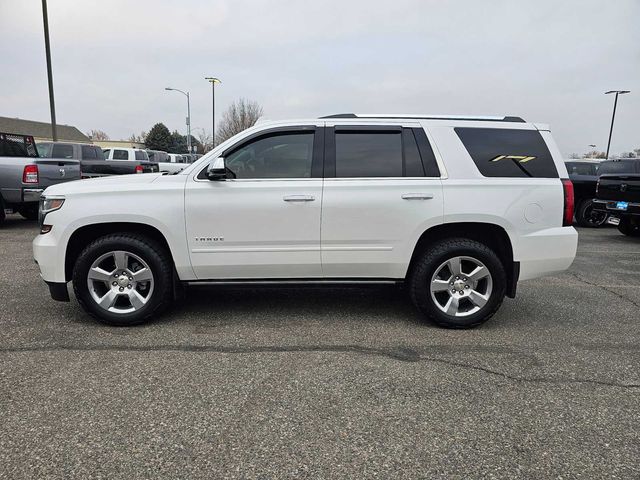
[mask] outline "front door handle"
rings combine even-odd
[[[315,197],[311,195],[291,195],[287,196],[284,196],[283,199],[286,202],[305,202],[314,201]]]
[[[428,193],[409,193],[405,194],[402,194],[402,199],[409,200],[424,200],[433,199],[435,195]]]

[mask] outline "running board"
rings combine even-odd
[[[405,283],[403,279],[364,279],[360,278],[350,279],[271,279],[267,280],[263,279],[229,279],[188,281],[184,282],[189,285],[222,285],[226,286],[230,285],[239,286],[295,286],[352,285],[356,286],[377,285],[393,285]]]

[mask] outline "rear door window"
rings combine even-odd
[[[493,128],[459,128],[454,129],[460,139],[482,175],[486,177],[517,177],[558,178],[558,173],[552,157],[540,133],[536,130],[501,129]]]
[[[128,151],[125,150],[115,149],[113,151],[113,159],[116,160],[128,160]]]
[[[141,150],[136,150],[135,153],[135,159],[137,160],[144,161],[148,161],[149,158],[146,152]]]
[[[339,131],[335,133],[336,178],[369,177],[403,177],[402,139],[401,131],[392,132],[362,131]]]
[[[98,156],[98,150],[96,147],[90,146],[82,146],[81,149],[82,160],[94,160],[101,159],[102,155]]]
[[[73,157],[73,146],[68,144],[53,144],[51,158],[72,159]]]

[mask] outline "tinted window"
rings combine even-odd
[[[37,150],[40,157],[45,158],[50,158],[51,153],[52,145],[51,143],[39,143],[41,144],[37,144]]]
[[[234,177],[240,179],[271,178],[310,178],[313,152],[314,133],[289,133],[285,134],[274,134],[256,139],[227,155],[225,159],[226,166]]]
[[[424,170],[417,143],[413,131],[410,129],[403,129],[403,144],[404,152],[405,170],[404,175],[410,177],[420,177],[424,176]]]
[[[90,160],[101,159],[103,158],[101,150],[100,149],[100,154],[98,157],[98,150],[96,147],[88,146],[81,146],[81,151],[82,159],[86,160]]]
[[[539,131],[531,130],[502,129],[488,128],[455,128],[455,131],[483,176],[490,177],[526,177],[557,178],[558,174],[552,157]]]
[[[614,174],[635,173],[635,161],[607,161],[601,163],[598,167],[597,175],[604,174]]]
[[[402,141],[401,132],[375,132],[353,131],[337,131],[335,135],[336,161],[336,177],[340,178],[359,177],[403,177],[402,158]]]
[[[52,149],[52,153],[51,158],[56,158],[73,159],[73,146],[66,144],[54,144]]]
[[[156,153],[157,152],[151,151],[147,151],[148,156],[150,161],[159,161],[155,159]]]
[[[136,150],[135,153],[135,158],[136,160],[147,161],[149,158],[146,152],[141,150]]]
[[[125,150],[114,149],[113,152],[113,159],[116,160],[128,160],[128,152]]]
[[[592,163],[570,162],[566,162],[566,167],[570,175],[584,175],[591,176],[596,175],[597,164]]]

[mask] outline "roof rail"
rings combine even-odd
[[[514,116],[479,116],[475,117],[465,116],[453,116],[431,115],[418,115],[412,114],[402,115],[372,114],[341,113],[319,117],[322,119],[353,118],[386,119],[416,119],[439,120],[473,121],[489,121],[510,122],[525,123],[525,120],[520,117]]]

